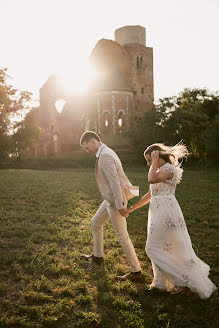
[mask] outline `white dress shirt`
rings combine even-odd
[[[96,154],[96,158],[99,158],[100,152],[101,150],[105,144],[103,143],[102,143],[98,150]]]

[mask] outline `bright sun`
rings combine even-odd
[[[80,93],[84,92],[89,89],[94,79],[96,74],[94,70],[89,63],[85,64],[84,62],[84,65],[80,65],[69,68],[70,66],[66,69],[62,69],[62,71],[58,73],[59,76],[61,80],[61,83],[68,94],[75,93]],[[55,105],[58,112],[61,113],[66,101],[62,99],[60,99],[56,101]]]
[[[64,87],[69,91],[80,92],[86,91],[90,86],[94,78],[95,72],[89,63],[85,64],[87,65],[80,65],[76,66],[63,70],[60,74]]]

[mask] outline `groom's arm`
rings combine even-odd
[[[113,194],[115,205],[117,210],[118,209],[119,210],[121,215],[125,215],[125,204],[124,199],[117,172],[114,158],[111,156],[107,154],[105,156],[105,154],[101,156],[102,166],[101,164],[101,169],[104,173],[110,185],[111,190]]]

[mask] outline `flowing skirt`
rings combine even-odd
[[[181,209],[175,197],[176,196],[153,196],[150,203],[148,218],[148,232],[146,246],[146,253],[149,257],[151,259],[154,277],[151,287],[155,287],[164,290],[169,291],[176,286],[186,286],[199,295],[203,299],[208,298],[217,288],[208,277],[210,268],[208,265],[198,258],[193,249],[191,241]]]

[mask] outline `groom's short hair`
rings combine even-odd
[[[97,141],[101,141],[100,137],[93,131],[85,131],[82,135],[80,139],[80,146],[81,144],[81,147],[84,142],[88,142],[91,139],[96,139]]]

